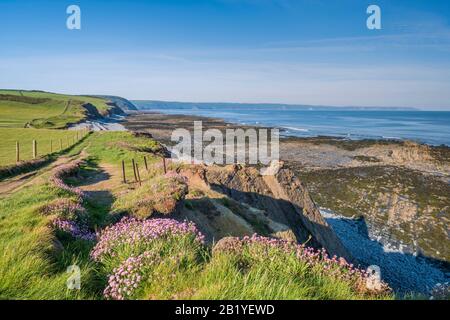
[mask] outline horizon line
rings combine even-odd
[[[339,108],[343,109],[347,108],[352,109],[369,109],[405,111],[416,111],[433,112],[437,111],[450,112],[450,107],[419,107],[415,106],[411,107],[407,106],[380,106],[340,105],[318,105],[295,103],[269,102],[241,102],[219,101],[187,101],[175,100],[153,99],[138,99],[128,98],[120,95],[108,93],[102,94],[97,93],[93,94],[78,94],[57,92],[40,89],[22,89],[0,88],[0,91],[15,91],[42,92],[56,94],[79,96],[115,96],[123,98],[132,102],[134,101],[139,102],[158,102],[175,103],[198,104],[218,104],[253,105],[270,106],[268,105],[291,107],[327,108]]]
[[[348,105],[316,105],[296,103],[267,102],[240,102],[218,101],[188,101],[172,100],[150,99],[126,99],[132,102],[157,102],[174,103],[197,104],[225,104],[234,105],[253,105],[270,106],[268,105],[291,107],[299,107],[322,108],[339,108],[343,109],[347,108],[352,109],[379,109],[403,111],[445,111],[450,112],[450,107],[424,107],[392,106],[370,106]]]

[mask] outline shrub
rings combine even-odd
[[[85,209],[82,205],[80,199],[61,198],[53,201],[41,207],[39,210],[40,214],[55,216],[51,221],[50,225],[54,229],[69,235],[77,239],[92,241],[96,239],[95,233],[89,231],[88,224],[88,215]]]
[[[79,219],[77,218],[85,219],[86,213],[85,209],[78,200],[67,198],[61,198],[53,201],[43,206],[39,210],[41,214],[48,215],[56,215],[59,217],[71,220]]]
[[[115,209],[126,211],[138,218],[147,218],[155,214],[168,215],[175,212],[180,201],[184,199],[188,191],[187,185],[181,177],[177,176],[172,176],[168,177],[162,176],[151,179],[135,190],[124,196],[115,204]]]
[[[63,179],[66,177],[71,175],[78,171],[81,160],[77,160],[65,165],[59,166],[53,173],[49,180],[55,187],[69,192],[80,197],[81,198],[86,197],[84,193],[80,188],[72,187],[66,184]]]
[[[104,291],[104,295],[107,299],[122,300],[131,298],[143,279],[150,276],[152,267],[160,261],[161,257],[154,252],[148,251],[136,257],[131,257],[126,260],[118,267],[113,270],[113,274],[108,277],[108,285]]]
[[[111,226],[104,229],[98,236],[99,240],[91,252],[91,257],[96,261],[101,262],[110,270],[116,267],[124,260],[132,256],[137,256],[147,251],[151,251],[158,252],[163,255],[173,252],[186,251],[187,254],[197,255],[197,250],[202,247],[204,240],[204,236],[199,232],[194,224],[189,222],[181,222],[171,219],[156,219],[140,220],[135,218],[125,217],[119,222]]]
[[[95,233],[90,231],[88,227],[88,216],[85,209],[82,205],[83,199],[86,195],[81,189],[67,185],[63,179],[73,174],[78,171],[81,160],[77,160],[65,165],[59,166],[53,173],[49,180],[54,187],[66,191],[71,194],[75,195],[76,199],[72,199],[64,198],[56,200],[51,203],[41,207],[40,212],[47,215],[54,215],[58,216],[51,221],[51,226],[56,230],[68,234],[74,238],[83,240],[92,241],[96,239]]]
[[[254,234],[252,237],[236,238],[227,238],[222,240],[217,243],[213,250],[213,257],[220,259],[221,256],[231,256],[239,267],[245,269],[260,265],[264,265],[268,272],[273,271],[279,273],[277,276],[288,275],[292,277],[299,276],[303,278],[308,275],[317,279],[317,284],[324,283],[332,279],[331,283],[347,285],[351,288],[354,293],[371,296],[388,296],[391,290],[387,284],[383,283],[375,290],[367,286],[368,273],[365,270],[357,268],[352,264],[348,263],[345,259],[334,256],[330,257],[324,249],[318,250],[291,242],[285,240],[262,237]]]
[[[104,273],[109,275],[107,278],[108,284],[104,291],[105,298],[121,300],[139,297],[139,290],[152,283],[154,278],[158,278],[161,273],[156,270],[163,270],[162,274],[170,273],[170,269],[174,268],[188,269],[202,261],[204,254],[204,237],[197,229],[194,224],[187,222],[179,222],[172,219],[159,219],[139,220],[134,218],[126,217],[119,222],[112,226],[105,228],[99,235],[99,241],[91,252],[92,259],[101,263]]]
[[[57,218],[52,220],[51,224],[55,229],[66,233],[77,239],[85,240],[89,241],[93,241],[97,238],[94,233],[89,231],[89,229],[83,224],[73,221],[66,219],[61,218]]]

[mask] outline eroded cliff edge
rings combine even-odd
[[[261,175],[256,168],[237,165],[223,166],[214,166],[197,165],[184,167],[179,173],[186,177],[189,187],[189,194],[186,200],[188,204],[179,212],[180,218],[187,218],[197,223],[211,241],[216,241],[226,236],[242,236],[257,233],[287,239],[318,248],[324,247],[329,254],[343,257],[349,261],[354,261],[333,230],[323,218],[310,196],[306,188],[290,169],[282,168],[274,175]]]

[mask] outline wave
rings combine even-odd
[[[283,128],[290,130],[302,132],[308,132],[311,130],[304,128],[290,127],[284,126]]]
[[[391,239],[378,234],[381,230],[377,230],[369,225],[362,219],[345,217],[340,215],[329,209],[324,208],[320,208],[321,214],[329,225],[331,226],[345,246],[350,252],[363,266],[376,265],[380,268],[382,278],[388,282],[395,291],[399,293],[418,292],[427,295],[431,289],[439,283],[444,283],[448,281],[448,276],[445,272],[425,258],[418,257],[404,244],[400,242],[395,242]]]
[[[382,136],[383,139],[396,140],[404,140],[400,137],[392,136]]]

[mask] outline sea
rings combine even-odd
[[[139,109],[167,114],[181,114],[220,118],[228,122],[246,125],[256,125],[283,128],[282,134],[286,135],[302,137],[329,136],[357,140],[366,139],[409,140],[432,145],[445,145],[450,146],[450,111],[432,111],[360,108],[317,107],[303,106],[218,103],[191,103],[148,101],[132,101]]]

